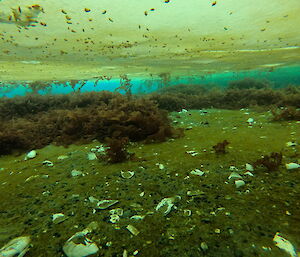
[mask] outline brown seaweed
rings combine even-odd
[[[220,142],[213,146],[213,148],[216,154],[225,154],[226,152],[226,146],[230,143],[226,140],[222,141],[224,142]]]
[[[263,166],[263,167],[267,168],[268,171],[274,171],[279,169],[279,167],[282,163],[282,153],[280,152],[281,153],[275,152],[273,152],[269,155],[265,155],[261,157],[261,158],[257,160],[253,163],[253,167]]]

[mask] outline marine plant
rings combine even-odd
[[[282,163],[282,153],[280,152],[273,152],[269,155],[265,155],[260,158],[253,163],[253,167],[255,168],[259,166],[263,166],[264,167],[269,171],[273,171],[278,170],[280,166]]]
[[[225,154],[226,152],[226,146],[230,143],[226,140],[223,140],[223,142],[220,142],[215,145],[212,147],[214,150],[216,154]]]
[[[102,102],[99,96],[95,98],[91,95],[91,100],[87,97],[85,102],[80,102],[77,98],[76,102],[77,107],[71,108],[76,103],[69,103],[65,104],[68,109],[61,109],[64,104],[59,104],[56,106],[49,106],[43,99],[42,106],[34,105],[29,101],[28,106],[19,106],[24,109],[18,113],[26,113],[23,117],[14,116],[12,112],[9,120],[7,117],[0,119],[0,131],[2,131],[0,138],[0,154],[8,154],[14,151],[25,151],[40,148],[52,143],[65,146],[76,143],[86,143],[96,139],[103,141],[107,138],[126,138],[134,142],[139,141],[152,142],[163,141],[171,137],[178,137],[183,135],[181,130],[173,128],[166,112],[159,109],[155,103],[149,99],[135,98],[128,98],[119,94],[109,94]],[[111,141],[113,145],[112,149],[117,149],[115,141]],[[29,109],[34,106],[34,111]],[[47,112],[41,111],[48,108]]]
[[[273,121],[293,120],[300,120],[300,109],[296,109],[296,108],[292,106],[287,106],[289,107],[286,107],[279,109],[278,108],[276,109],[273,108],[271,111],[273,115]]]
[[[101,159],[109,163],[118,163],[126,161],[131,159],[134,157],[134,153],[132,153],[128,152],[128,145],[129,141],[128,137],[124,137],[120,138],[108,138],[106,139],[107,143],[107,146],[105,151],[105,155],[101,155]]]

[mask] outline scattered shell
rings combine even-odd
[[[117,209],[112,209],[108,212],[112,215],[115,215],[122,216],[124,212],[123,209],[119,208],[115,208]]]
[[[245,182],[242,180],[240,179],[235,181],[236,188],[237,188],[241,187],[245,185]]]
[[[192,212],[191,210],[187,209],[185,209],[183,214],[185,215],[183,216],[191,216]]]
[[[56,158],[59,160],[63,160],[69,158],[69,156],[63,155],[59,156]]]
[[[234,179],[240,179],[243,177],[241,176],[237,173],[236,172],[232,172],[228,178],[229,180]]]
[[[205,192],[202,191],[198,189],[199,190],[193,190],[187,191],[187,196],[192,196],[190,197],[197,196],[201,196],[205,195]]]
[[[83,175],[84,174],[80,171],[74,169],[74,170],[71,171],[71,176],[74,177]]]
[[[96,198],[92,196],[91,196],[88,198],[91,203],[99,202],[100,201]]]
[[[89,229],[85,229],[84,231],[78,232],[68,239],[66,243],[64,244],[63,249],[64,253],[69,257],[83,257],[91,255],[97,253],[99,250],[98,246],[92,241],[85,236],[91,231]]]
[[[31,240],[29,236],[21,236],[23,237],[18,237],[13,239],[10,241],[0,249],[0,256],[3,257],[12,257],[16,256],[20,257],[24,256],[29,249],[30,243]]]
[[[201,176],[205,174],[205,172],[198,169],[195,169],[191,171],[190,174],[195,175]]]
[[[156,164],[160,170],[163,170],[165,167],[163,164],[157,163]]]
[[[45,162],[44,160],[42,164],[49,167],[53,167],[54,165],[51,161],[47,160],[45,160]]]
[[[203,251],[207,251],[208,250],[208,246],[206,242],[201,242],[200,247]]]
[[[166,216],[171,210],[174,205],[175,202],[181,199],[181,197],[177,195],[177,196],[162,199],[160,203],[156,206],[156,211],[158,211],[162,213]]]
[[[137,220],[143,220],[145,217],[145,215],[134,215],[130,217],[130,219]]]
[[[252,165],[248,163],[246,163],[245,166],[246,170],[249,171],[254,171],[254,169]]]
[[[109,208],[110,206],[114,205],[120,201],[117,200],[102,200],[97,203],[97,208],[102,210],[105,209]]]
[[[24,159],[25,160],[32,159],[36,157],[37,153],[35,150],[31,150],[33,151],[28,152]]]
[[[254,174],[249,171],[248,171],[243,174],[245,175],[254,176]]]
[[[293,147],[297,146],[297,143],[293,141],[290,141],[286,143],[286,146],[289,147]]]
[[[135,173],[132,171],[128,171],[130,170],[126,171],[121,171],[121,177],[125,179],[129,179],[133,177]]]
[[[120,216],[116,214],[112,214],[111,216],[110,214],[110,222],[112,223],[116,223],[120,221]]]
[[[232,165],[232,166],[229,167],[229,170],[232,171],[238,171],[238,167],[237,169],[236,167]]]
[[[128,225],[126,228],[134,235],[136,236],[141,232],[139,230],[132,225]]]
[[[193,151],[186,151],[187,154],[189,154],[194,157],[195,155],[196,157],[199,153],[195,151],[191,150]]]
[[[276,246],[290,254],[291,257],[296,257],[298,256],[294,247],[289,241],[281,236],[279,232],[277,232],[274,237],[273,240],[274,241]]]
[[[248,118],[247,122],[249,125],[253,125],[254,121],[254,119],[252,118]]]
[[[296,163],[289,163],[284,166],[286,166],[286,170],[287,168],[288,170],[300,168],[300,165]]]
[[[52,220],[54,224],[58,224],[61,223],[67,219],[69,218],[62,213],[57,213],[52,215]]]
[[[90,160],[96,160],[97,158],[96,154],[93,152],[87,154],[87,159]]]

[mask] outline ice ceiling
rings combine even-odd
[[[282,66],[300,64],[300,29],[300,0],[220,0],[214,1],[204,0],[37,0],[0,0],[0,81],[89,79],[101,76],[116,77],[124,73],[131,77],[147,77],[154,74],[169,73],[175,76],[203,75],[218,72],[267,68],[272,69]]]

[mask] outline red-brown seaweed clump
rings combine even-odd
[[[38,97],[39,101],[35,103],[31,101],[27,104],[30,106],[35,106],[34,111],[25,104],[27,103],[18,98],[17,104],[22,101],[22,110],[14,117],[13,113],[10,114],[10,119],[6,117],[0,119],[0,154],[9,154],[13,152],[22,152],[43,147],[51,143],[59,145],[67,146],[74,143],[85,143],[90,142],[95,139],[102,141],[106,138],[111,138],[115,140],[126,138],[130,141],[143,141],[150,142],[163,141],[171,137],[181,136],[182,132],[171,127],[167,112],[160,110],[153,101],[142,98],[136,98],[124,96],[120,94],[95,93],[90,95],[91,99],[84,97],[84,103],[75,98],[77,104],[70,102],[74,99],[64,96],[69,102],[51,106],[47,102],[47,98],[52,99],[48,102],[56,103],[55,96],[47,96],[42,100],[41,96]],[[14,109],[13,101],[9,101],[10,105]],[[110,157],[112,162],[115,162],[113,157]],[[111,141],[114,146],[116,141]],[[42,106],[37,105],[42,102]],[[19,113],[23,113],[22,118]]]

